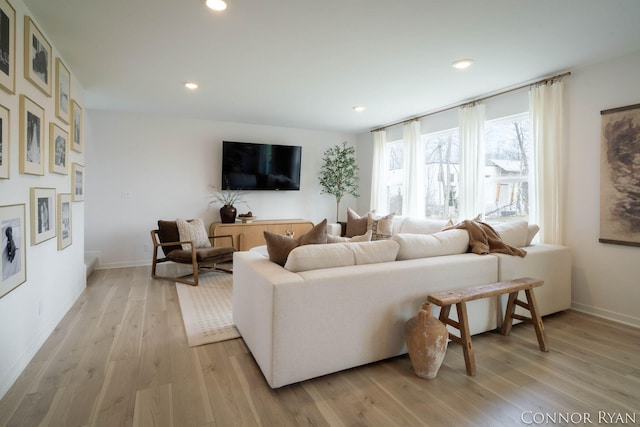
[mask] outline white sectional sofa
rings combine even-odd
[[[405,322],[416,314],[429,293],[529,276],[544,280],[544,285],[535,291],[540,311],[544,315],[568,309],[571,301],[571,261],[568,247],[542,244],[524,247],[528,254],[523,258],[500,254],[477,255],[469,253],[429,256],[429,252],[442,241],[453,248],[460,245],[460,235],[446,241],[452,234],[425,234],[422,240],[398,231],[408,230],[394,224],[394,240],[362,243],[345,243],[303,246],[292,250],[285,268],[272,262],[258,251],[235,252],[234,257],[233,300],[233,320],[271,387],[275,388],[406,353],[403,330]],[[477,334],[499,327],[505,298],[477,300],[468,305],[471,334]],[[402,252],[418,258],[395,260]],[[425,223],[422,231],[433,232],[433,228]],[[421,233],[414,223],[411,231]],[[435,248],[435,253],[443,253],[441,246]]]

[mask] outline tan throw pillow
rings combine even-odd
[[[289,254],[295,247],[311,244],[327,244],[327,220],[325,219],[313,227],[310,231],[296,239],[294,238],[266,231],[264,232],[264,236],[266,243],[270,261],[280,265],[284,266],[287,260]]]
[[[357,236],[349,237],[342,237],[330,235],[327,235],[327,243],[345,243],[349,242],[353,243],[360,242],[366,242],[371,241],[372,232],[369,229],[365,234]]]
[[[393,223],[394,218],[396,214],[390,214],[384,217],[380,217],[375,215],[370,212],[368,214],[368,218],[367,229],[372,231],[371,241],[381,240],[385,240],[390,239],[392,235]]]
[[[345,234],[345,237],[350,237],[359,236],[365,234],[367,231],[368,216],[367,215],[360,217],[355,211],[348,207],[347,212],[347,222]],[[372,213],[376,211],[371,211]]]
[[[194,219],[190,221],[187,221],[183,219],[176,219],[176,222],[178,229],[180,241],[193,241],[195,248],[200,248],[211,247],[211,243],[208,237],[203,221],[200,219]],[[185,250],[191,250],[191,245],[187,244],[182,244],[182,248]]]

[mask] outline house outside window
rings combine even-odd
[[[529,114],[525,113],[514,115],[485,122],[485,194],[484,213],[487,220],[494,221],[520,219],[528,219],[529,209],[529,200],[528,189],[529,179],[530,137]]]
[[[425,169],[424,180],[425,204],[425,216],[437,218],[453,218],[458,216],[458,186],[460,166],[460,149],[458,128],[454,128],[443,131],[422,135],[422,146],[424,150],[423,154]]]

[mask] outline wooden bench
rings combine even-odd
[[[428,295],[428,301],[442,307],[440,312],[439,321],[458,329],[460,337],[449,332],[449,338],[453,341],[462,345],[465,361],[467,375],[474,376],[476,371],[474,351],[472,345],[466,306],[466,302],[488,297],[497,296],[509,293],[509,297],[504,320],[501,331],[502,335],[508,335],[511,330],[513,319],[530,322],[534,325],[539,345],[541,351],[547,352],[548,348],[544,332],[543,324],[539,313],[533,292],[533,288],[543,285],[544,281],[532,278],[521,278],[513,280],[469,287]],[[516,305],[528,309],[531,317],[523,316],[515,313]],[[451,307],[455,303],[458,317],[458,322],[449,317]],[[518,299],[518,294],[521,289],[525,291],[527,302]]]

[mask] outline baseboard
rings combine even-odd
[[[610,311],[574,302],[572,302],[572,306],[571,308],[577,311],[589,314],[609,320],[628,325],[633,327],[640,328],[640,318]]]
[[[39,334],[34,337],[28,345],[26,351],[19,357],[17,361],[0,380],[0,399],[2,399],[22,373],[45,342],[77,300],[86,287],[86,281],[74,292],[73,296],[67,305],[60,310],[51,322]]]

